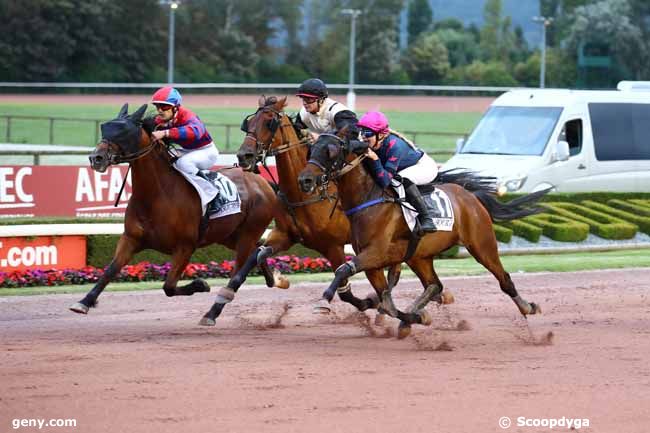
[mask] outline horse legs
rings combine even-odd
[[[258,256],[265,247],[254,248],[258,240],[253,235],[245,239],[239,239],[237,243],[236,258],[235,268],[233,269],[233,273],[227,285],[219,290],[215,301],[209,311],[199,320],[199,325],[206,326],[215,326],[216,321],[226,304],[232,302],[237,291],[245,281],[249,273],[258,263]]]
[[[87,314],[90,308],[96,306],[98,297],[104,289],[117,273],[119,273],[122,267],[127,264],[139,247],[139,242],[135,239],[122,235],[119,240],[117,245],[115,254],[113,259],[104,273],[93,287],[82,300],[70,306],[69,309],[74,312],[82,314]]]
[[[494,235],[490,228],[489,232],[486,230],[482,230],[485,234],[478,244],[472,243],[466,243],[466,247],[468,251],[474,258],[494,275],[499,282],[501,290],[509,296],[517,306],[522,315],[541,314],[541,308],[535,303],[527,301],[520,297],[509,275],[504,269],[498,255],[498,249]],[[491,235],[491,239],[486,237]]]
[[[354,306],[360,311],[364,311],[368,309],[377,308],[379,303],[379,299],[374,293],[364,299],[357,298],[353,293],[351,289],[351,285],[346,278],[342,278],[336,290],[340,299]],[[342,246],[336,246],[329,249],[325,255],[334,269],[338,269],[345,261],[345,254]],[[332,310],[329,304],[331,300],[324,297],[314,305],[314,313],[328,313]]]
[[[172,262],[170,271],[168,273],[163,286],[163,290],[168,297],[177,296],[189,296],[199,292],[210,292],[210,287],[203,279],[197,278],[191,282],[181,287],[177,287],[177,283],[190,260],[191,256],[194,251],[193,247],[185,246],[176,250],[172,256]]]

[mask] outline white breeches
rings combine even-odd
[[[436,177],[438,173],[438,168],[435,161],[425,153],[416,164],[398,172],[399,175],[408,179],[414,184],[419,185],[423,185],[432,182]]]
[[[200,170],[205,170],[209,169],[216,164],[219,154],[219,152],[213,142],[198,149],[177,149],[180,156],[178,160],[175,163],[176,167],[187,174],[194,175]]]

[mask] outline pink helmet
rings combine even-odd
[[[385,133],[389,132],[389,125],[388,120],[385,115],[381,112],[377,111],[369,111],[361,117],[357,125],[363,128],[369,129],[377,133]]]

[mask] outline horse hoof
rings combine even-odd
[[[198,325],[203,326],[214,326],[216,325],[216,321],[215,320],[205,316],[199,321]]]
[[[87,314],[89,310],[89,307],[79,302],[77,302],[69,307],[70,310],[77,313],[82,314]]]
[[[381,313],[377,313],[375,317],[374,324],[377,326],[383,326],[385,322],[385,314]]]
[[[455,299],[453,293],[449,292],[450,291],[443,290],[441,294],[440,295],[442,300],[441,304],[445,305],[447,304],[451,304],[455,302]]]
[[[332,309],[329,303],[326,299],[321,299],[313,305],[313,313],[316,314],[327,314],[331,313]]]
[[[281,272],[276,269],[273,273],[274,281],[274,287],[281,289],[288,289],[290,285],[290,281],[284,276],[281,273]]]
[[[529,315],[537,314],[541,314],[542,312],[541,308],[538,304],[531,302],[530,305],[531,305],[531,309]]]
[[[420,318],[420,324],[424,325],[425,326],[430,326],[432,323],[432,319],[431,315],[425,310],[423,309],[418,312],[418,314]]]
[[[404,322],[400,322],[398,329],[397,338],[401,340],[407,337],[411,334],[411,325]]]

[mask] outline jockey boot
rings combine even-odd
[[[410,184],[405,190],[407,202],[413,206],[418,213],[417,217],[421,230],[425,232],[436,232],[437,230],[431,212],[428,208],[425,201],[420,192],[415,184]]]

